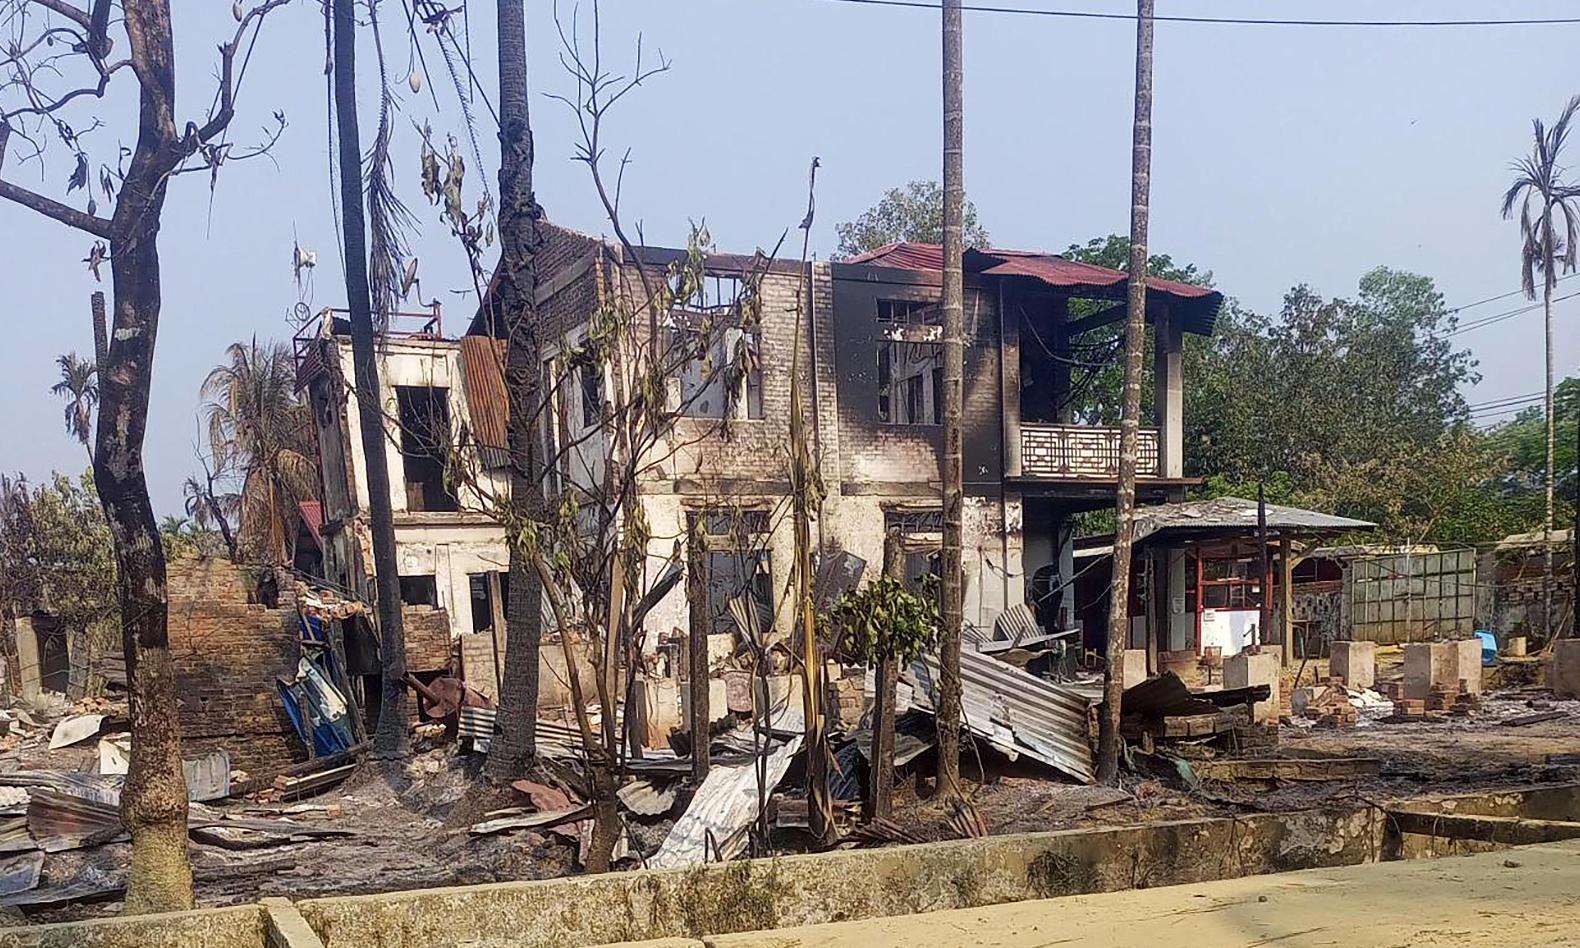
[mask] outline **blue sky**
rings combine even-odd
[[[1580,26],[1391,30],[1162,24],[1157,29],[1152,238],[1154,249],[1214,271],[1219,287],[1255,309],[1275,310],[1288,286],[1305,281],[1327,296],[1351,293],[1362,272],[1380,263],[1433,276],[1453,306],[1517,288],[1517,231],[1496,212],[1511,160],[1528,150],[1532,116],[1553,116],[1580,87],[1571,67]],[[605,57],[627,69],[638,32],[649,56],[661,49],[673,64],[619,107],[607,127],[612,156],[631,148],[624,209],[651,242],[682,242],[690,219],[705,219],[721,248],[769,246],[804,213],[807,162],[821,156],[814,248],[825,257],[835,245],[834,223],[854,217],[890,185],[939,175],[938,17],[934,13],[809,0],[603,0]],[[271,15],[245,77],[233,139],[245,144],[281,108],[291,124],[271,158],[226,166],[212,196],[201,173],[175,180],[162,231],[164,298],[146,456],[156,509],[178,512],[180,480],[195,467],[199,383],[230,341],[287,335],[286,313],[299,301],[289,264],[293,238],[319,255],[306,303],[315,308],[343,302],[327,155],[322,21],[316,3],[300,0]],[[1133,23],[966,13],[966,185],[996,245],[1048,249],[1127,228]],[[51,385],[59,352],[92,353],[86,237],[10,204],[0,207],[0,229],[8,246],[0,272],[14,334],[0,350],[0,469],[41,477],[53,469],[79,470],[82,449],[66,439]],[[550,2],[527,2],[539,198],[555,221],[596,233],[608,230],[584,168],[570,160],[573,126],[569,111],[542,94],[573,90],[559,63]],[[415,241],[425,296],[444,299],[452,328],[464,323],[470,300],[450,291],[470,284],[459,251],[418,191],[416,122],[462,135],[455,97],[430,37],[423,40],[442,109],[402,86],[394,174],[424,230]],[[1535,0],[1440,0],[1436,2],[1160,0],[1159,13],[1295,17],[1526,17],[1571,15],[1573,5]],[[1475,402],[1541,388],[1541,319],[1536,312],[1458,337],[1481,360]],[[216,44],[233,29],[227,3],[176,3],[179,98],[191,116],[211,97]],[[105,101],[106,127],[93,134],[96,160],[133,135],[134,101],[126,83]],[[9,160],[5,178],[60,194],[70,157],[57,148],[45,169]],[[1580,299],[1558,304],[1557,347],[1560,376],[1580,361]],[[404,80],[410,49],[400,5],[386,0],[382,20],[391,73]],[[470,37],[476,68],[492,96],[492,4],[478,2]],[[364,143],[373,138],[372,47],[364,36]],[[1115,0],[1026,0],[1026,5],[1112,11],[1133,9]],[[486,110],[480,108],[484,169],[495,162]],[[1468,320],[1521,304],[1513,297],[1464,312]]]

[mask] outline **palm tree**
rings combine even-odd
[[[1564,169],[1558,163],[1571,121],[1580,105],[1580,96],[1572,97],[1550,129],[1538,118],[1533,120],[1534,141],[1531,154],[1514,162],[1515,179],[1503,196],[1501,208],[1503,218],[1511,218],[1517,205],[1522,239],[1521,262],[1522,288],[1529,299],[1536,299],[1536,275],[1541,274],[1545,340],[1545,397],[1546,441],[1543,620],[1546,640],[1553,638],[1553,556],[1551,532],[1554,524],[1555,436],[1552,295],[1561,271],[1574,272],[1577,261],[1577,202],[1580,198],[1580,187],[1564,181]],[[1561,216],[1563,235],[1559,236]]]
[[[962,437],[963,378],[963,88],[961,0],[944,0],[942,5],[943,73],[943,197],[943,451],[940,461],[943,522],[941,562],[939,658],[940,665],[937,782],[939,791],[958,793],[961,704],[960,655],[963,614],[962,514],[963,498]]]
[[[295,394],[294,362],[289,348],[279,343],[260,344],[255,337],[249,344],[234,343],[226,351],[228,361],[212,370],[203,383],[200,394],[205,399],[210,446],[218,469],[233,471],[240,484],[239,497],[240,531],[244,548],[269,563],[288,562],[294,537],[291,527],[297,502],[317,496],[318,476],[309,409]]]
[[[1132,198],[1128,310],[1125,332],[1125,357],[1115,527],[1105,667],[1105,707],[1099,727],[1098,783],[1112,783],[1117,779],[1121,737],[1119,731],[1121,701],[1124,685],[1120,672],[1129,630],[1128,609],[1133,540],[1147,271],[1151,140],[1153,30],[1153,0],[1138,0],[1137,35],[1131,188]]]
[[[238,560],[238,548],[230,527],[230,521],[240,510],[240,496],[234,493],[214,494],[215,475],[205,465],[205,481],[199,481],[196,477],[188,476],[183,483],[184,508],[187,515],[200,531],[218,530],[232,561]]]
[[[535,298],[537,283],[535,257],[541,246],[541,210],[533,190],[534,150],[529,111],[524,3],[520,0],[497,0],[500,142],[500,197],[498,220],[501,254],[496,276],[494,332],[504,330],[507,340],[504,371],[510,398],[507,422],[511,504],[530,515],[540,507],[536,429],[539,406],[539,344]],[[499,735],[492,745],[487,764],[489,776],[500,784],[524,775],[528,762],[536,753],[535,731],[539,685],[542,602],[541,582],[518,530],[512,530],[509,557],[509,606],[506,610],[506,643],[498,719]]]
[[[51,387],[51,392],[65,400],[64,419],[67,433],[83,444],[88,451],[90,464],[92,463],[92,449],[91,445],[93,414],[99,398],[96,364],[92,362],[80,359],[74,352],[62,355],[57,358],[61,379]]]
[[[362,155],[357,109],[355,50],[356,6],[354,0],[330,0],[332,30],[333,106],[338,136],[339,186],[345,282],[352,343],[354,388],[366,466],[381,665],[381,697],[373,741],[373,756],[384,759],[404,757],[409,748],[405,648],[384,423],[376,358],[363,195]]]

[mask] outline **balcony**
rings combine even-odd
[[[1021,472],[1023,477],[1070,480],[1117,480],[1120,454],[1120,428],[1114,427],[1036,423],[1024,423],[1020,426]],[[1141,428],[1139,432],[1137,477],[1154,478],[1159,476],[1159,433],[1157,428]]]

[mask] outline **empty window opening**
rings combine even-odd
[[[450,420],[446,388],[421,386],[395,386],[400,429],[407,511],[454,511],[459,509],[458,499],[445,480],[445,461],[450,441]]]
[[[709,634],[734,633],[745,637],[748,631],[740,627],[731,608],[731,603],[746,596],[754,613],[759,631],[767,631],[773,626],[773,581],[768,540],[769,515],[766,510],[710,510],[691,514],[692,518],[701,518]]]
[[[438,607],[436,576],[432,575],[399,576],[401,601],[403,605]]]
[[[877,304],[877,318],[880,323],[892,325],[941,325],[941,306],[937,302],[921,300],[891,299],[878,299]]]
[[[758,337],[754,331],[736,328],[708,331],[685,328],[676,332],[677,360],[684,360],[680,370],[680,413],[688,417],[723,419],[734,414],[755,420],[763,417],[762,375]],[[731,411],[731,404],[742,401],[744,410]]]
[[[744,279],[739,275],[716,274],[708,273],[703,276],[694,287],[673,286],[672,290],[676,295],[679,308],[697,312],[711,313],[732,309],[741,303],[746,285]]]
[[[942,399],[942,344],[884,340],[879,343],[877,356],[878,394],[878,414],[880,422],[905,425],[941,425]]]
[[[472,619],[471,624],[473,632],[483,632],[492,631],[494,627],[493,617],[494,601],[487,573],[483,574],[468,574],[468,581]]]
[[[885,534],[892,530],[899,531],[903,554],[903,583],[914,592],[922,589],[926,577],[940,575],[940,553],[942,540],[943,518],[941,511],[925,509],[894,509],[885,511]]]
[[[585,430],[602,424],[604,412],[603,373],[600,364],[590,360],[584,360],[578,366],[578,376],[582,426]]]

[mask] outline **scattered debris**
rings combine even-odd
[[[1090,701],[1074,689],[1050,682],[990,657],[964,648],[961,653],[962,721],[972,731],[1012,759],[1024,754],[1060,771],[1084,784],[1094,780],[1091,748],[1088,742]],[[938,666],[933,656],[924,656],[911,665],[910,674],[918,694],[927,699],[916,707],[921,711],[936,706]]]
[[[63,719],[54,727],[48,747],[54,750],[78,743],[98,734],[107,715],[102,714],[82,714]]]
[[[11,857],[0,862],[0,896],[9,896],[35,888],[38,884],[40,876],[45,860],[45,854],[40,850]]]
[[[489,818],[470,826],[467,831],[473,836],[483,836],[523,829],[542,829],[586,819],[592,815],[592,805],[586,804],[559,810],[535,812],[519,808],[495,811],[485,815]]]
[[[746,846],[746,832],[758,813],[758,788],[755,767],[750,762],[736,765],[714,764],[683,815],[676,822],[656,853],[646,861],[650,868],[677,868],[702,864],[712,859],[727,860],[739,854]],[[770,791],[781,781],[792,759],[800,750],[803,739],[798,735],[783,742],[766,755],[764,765],[766,773],[765,787]]]
[[[627,784],[618,791],[617,796],[621,803],[634,814],[640,817],[656,817],[664,815],[672,810],[678,797],[679,789],[679,781],[671,781],[662,786],[649,779],[640,779]]]
[[[1507,727],[1522,727],[1566,718],[1569,714],[1560,710],[1549,710],[1503,719],[1497,723]]]

